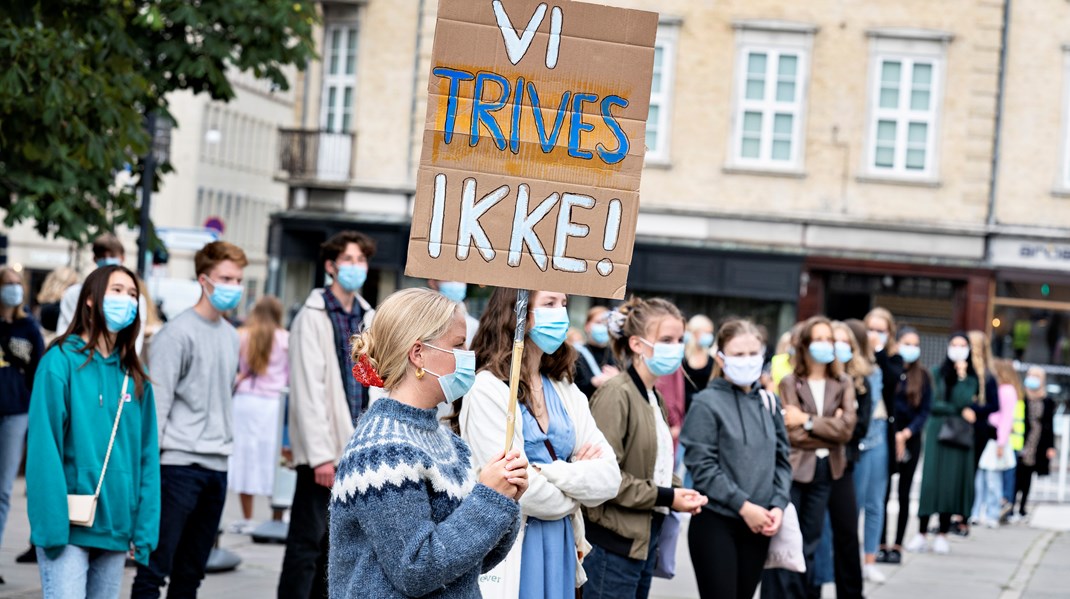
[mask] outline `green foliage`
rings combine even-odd
[[[229,101],[236,94],[225,76],[229,69],[249,71],[283,89],[289,88],[283,70],[288,65],[302,66],[314,56],[312,33],[316,20],[314,5],[310,0],[6,0],[0,15],[0,203],[7,227],[31,219],[40,233],[83,242],[101,231],[138,223],[139,207],[133,190],[143,171],[142,159],[150,143],[143,119],[149,109],[169,120],[167,94],[178,89],[209,94],[214,100]],[[159,165],[156,180],[171,167]]]

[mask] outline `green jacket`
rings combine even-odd
[[[72,335],[46,352],[38,368],[30,403],[26,479],[32,542],[54,556],[67,545],[125,552],[134,547],[136,560],[145,565],[158,542],[160,511],[160,476],[155,405],[151,384],[146,383],[139,398],[132,377],[127,388],[132,400],[125,404],[98,503],[94,525],[90,528],[69,524],[66,494],[93,494],[100,475],[118,407],[124,375],[116,352],[105,359],[95,352],[87,364],[84,341]]]
[[[651,523],[655,507],[670,507],[674,497],[673,489],[655,486],[653,479],[658,450],[656,421],[647,396],[639,390],[643,384],[633,367],[604,383],[596,392],[590,402],[592,416],[609,444],[613,447],[622,476],[619,492],[615,498],[597,507],[584,508],[588,541],[618,554],[625,554],[633,559],[646,559],[650,541]],[[668,423],[668,414],[661,393],[654,391],[664,419]],[[682,486],[674,474],[673,487]]]

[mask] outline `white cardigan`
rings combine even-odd
[[[576,385],[558,381],[551,382],[573,423],[576,434],[575,448],[590,444],[601,448],[602,454],[598,459],[571,462],[560,459],[548,464],[532,464],[528,471],[529,488],[520,500],[522,516],[554,521],[570,515],[577,547],[577,586],[587,580],[582,568],[582,559],[592,548],[586,541],[581,506],[594,507],[617,496],[621,481],[621,475],[615,454],[591,416],[587,398]],[[504,448],[509,386],[487,371],[477,373],[474,386],[464,399],[459,417],[461,435],[470,446],[475,466],[479,469]],[[506,561],[517,563],[507,566],[518,573],[524,527]],[[522,417],[518,413],[514,429],[513,448],[524,454]]]

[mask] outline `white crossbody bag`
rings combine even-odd
[[[97,504],[105,474],[108,466],[124,405],[127,400],[127,392],[129,375],[125,375],[123,383],[118,408],[101,473],[94,494],[88,495],[67,494],[69,520],[72,525],[87,527],[92,527],[94,523]]]

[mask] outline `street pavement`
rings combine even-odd
[[[870,598],[918,599],[932,597],[943,599],[1049,599],[1070,597],[1070,581],[1066,575],[1070,561],[1070,504],[1041,503],[1034,506],[1031,525],[1014,525],[995,530],[975,528],[968,539],[953,538],[951,555],[907,554],[902,566],[881,566],[888,579],[884,585],[866,585],[866,596]],[[225,534],[221,545],[238,553],[244,561],[237,571],[228,573],[209,575],[202,586],[201,597],[209,599],[254,599],[274,597],[283,553],[282,546],[253,544],[247,536]],[[0,552],[0,573],[8,582],[0,587],[0,598],[25,599],[40,597],[40,585],[36,566],[14,564],[15,556],[25,549],[29,533],[22,479],[16,483],[12,507]],[[651,594],[654,599],[697,599],[693,569],[687,551],[685,526],[678,549],[678,573],[673,581],[656,580]],[[231,496],[228,501],[224,525],[239,517],[237,496]],[[269,514],[266,502],[257,505],[259,517]],[[125,597],[133,577],[133,570],[127,570]],[[833,585],[824,588],[824,597],[835,597]]]

